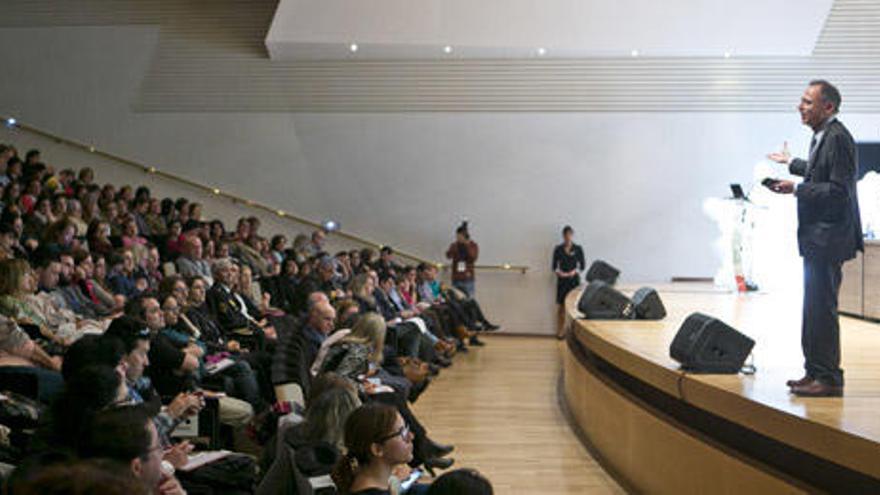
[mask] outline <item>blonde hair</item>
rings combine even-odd
[[[383,352],[387,328],[384,318],[376,312],[369,312],[358,318],[349,335],[345,337],[344,341],[369,345],[373,348],[369,359],[375,363],[381,363],[383,360]]]
[[[372,305],[375,305],[375,299],[372,294],[366,293],[367,284],[370,276],[365,272],[354,277],[350,283],[350,288],[354,296],[359,297]]]
[[[0,295],[17,295],[21,293],[21,282],[25,275],[32,270],[26,260],[13,258],[0,261]]]

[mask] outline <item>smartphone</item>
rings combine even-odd
[[[773,186],[779,181],[778,179],[770,178],[766,178],[762,180],[761,184],[766,187],[772,189]]]
[[[414,469],[411,473],[409,477],[401,482],[401,493],[406,493],[423,475],[422,469]]]

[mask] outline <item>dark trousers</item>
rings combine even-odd
[[[840,343],[838,313],[838,294],[841,281],[841,262],[834,262],[821,259],[812,259],[804,258],[804,292],[802,330],[802,345],[805,362],[806,375],[823,383],[834,386],[844,386],[843,371],[840,367]]]

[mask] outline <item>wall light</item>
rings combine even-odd
[[[724,54],[724,58],[730,58],[732,55],[733,54],[729,51],[725,51]]]
[[[17,125],[17,121],[15,118],[9,117],[8,119],[7,117],[6,123],[7,127],[13,127]]]
[[[212,192],[214,195],[218,195],[220,194],[220,190],[216,188],[215,187],[212,191]]]
[[[446,45],[443,49],[444,53],[449,54],[451,54],[453,50],[452,46],[448,45]]]
[[[354,43],[353,43],[349,45],[349,50],[353,53],[357,52],[359,48],[358,44]]]
[[[340,226],[338,222],[333,220],[329,219],[322,223],[322,227],[324,231],[330,233],[339,230]]]
[[[639,55],[639,51],[637,49],[633,49],[631,52],[631,56],[634,57],[638,57]]]
[[[544,56],[546,53],[546,49],[542,47],[541,47],[537,49],[537,55],[540,56]]]

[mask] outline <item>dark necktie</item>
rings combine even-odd
[[[814,134],[811,140],[809,150],[809,156],[812,157],[814,151],[817,143],[817,139],[815,134]]]

